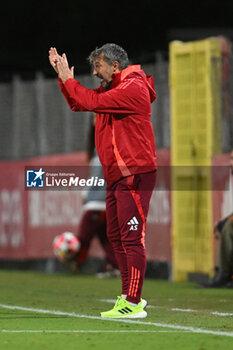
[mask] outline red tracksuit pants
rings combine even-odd
[[[138,174],[123,178],[112,185],[108,185],[107,190],[106,204],[107,224],[107,232],[108,238],[112,245],[118,264],[121,273],[122,287],[122,294],[127,294],[127,300],[134,303],[140,303],[142,290],[146,267],[145,236],[146,221],[148,213],[150,200],[156,181],[156,171],[148,173]]]

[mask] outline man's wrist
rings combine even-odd
[[[69,81],[75,79],[73,78],[69,77],[71,78],[67,78],[63,83],[64,85]]]
[[[66,82],[67,81],[70,79],[73,79],[73,77],[63,78],[59,76],[58,76],[64,85]]]

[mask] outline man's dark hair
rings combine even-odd
[[[121,47],[113,43],[108,43],[99,48],[98,47],[93,51],[91,53],[88,58],[89,62],[92,66],[94,62],[101,54],[103,54],[103,58],[108,64],[112,65],[115,60],[119,63],[120,70],[126,69],[129,63],[128,56],[125,50]]]

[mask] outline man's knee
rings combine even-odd
[[[137,238],[139,239],[122,239],[122,244],[127,251],[132,252],[139,252],[143,253],[145,251],[145,247],[144,246],[141,238]]]

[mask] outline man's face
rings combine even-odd
[[[112,81],[112,77],[113,73],[117,73],[120,72],[118,62],[115,62],[111,65],[104,60],[103,58],[103,54],[102,54],[98,57],[97,57],[93,63],[94,70],[93,71],[93,75],[94,75],[101,79],[100,80],[102,87],[107,88],[111,81]]]
[[[230,155],[230,162],[231,172],[233,176],[233,150]]]

